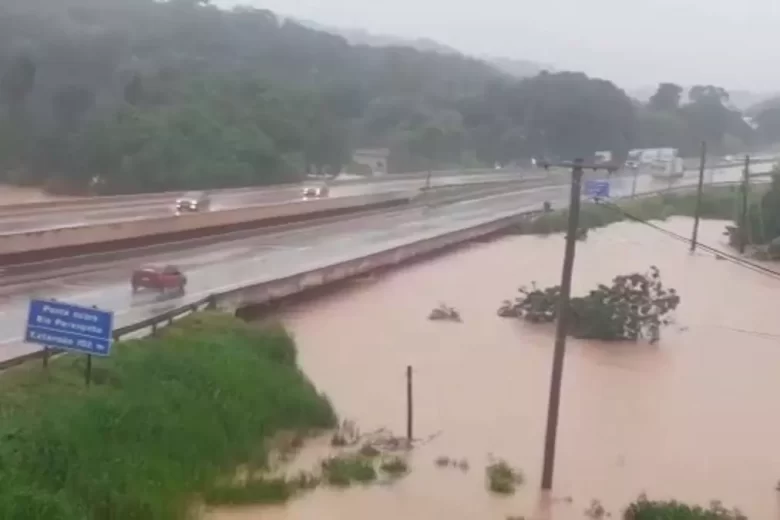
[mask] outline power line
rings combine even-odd
[[[725,260],[758,273],[778,279],[780,279],[780,272],[773,270],[761,265],[710,246],[704,244],[698,243],[698,247]],[[597,203],[610,208],[622,214],[625,218],[648,226],[674,239],[689,244],[693,241],[688,238],[649,222],[626,211],[616,204],[603,201],[597,201]]]

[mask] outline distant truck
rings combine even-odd
[[[654,177],[671,179],[676,178],[681,178],[684,174],[684,163],[682,158],[677,157],[670,160],[654,161],[651,165],[651,170]]]

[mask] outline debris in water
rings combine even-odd
[[[429,320],[436,321],[440,321],[463,322],[459,313],[455,308],[447,306],[446,304],[440,302],[439,307],[432,310],[428,317]]]
[[[600,520],[606,517],[610,517],[612,514],[607,513],[605,509],[601,503],[598,499],[593,499],[590,506],[584,513],[587,517],[593,520]]]

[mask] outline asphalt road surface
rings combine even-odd
[[[129,285],[129,273],[140,261],[117,261],[96,265],[91,273],[45,280],[14,286],[0,286],[0,361],[37,350],[36,346],[22,343],[29,298],[52,298],[77,304],[92,305],[115,312],[115,327],[126,325],[200,299],[212,293],[292,275],[456,230],[466,228],[526,210],[538,209],[544,200],[552,201],[554,207],[564,206],[568,200],[568,186],[551,186],[519,191],[435,207],[408,208],[361,218],[311,226],[280,233],[273,233],[155,255],[141,261],[178,264],[189,278],[187,293],[182,296],[163,296],[142,293],[132,295]],[[611,196],[630,195],[633,185],[631,176],[611,180]],[[637,179],[637,193],[665,188],[669,182],[644,176]],[[707,182],[738,181],[740,168],[716,171]],[[677,185],[696,185],[697,175],[686,175]]]
[[[22,233],[49,229],[74,227],[121,221],[127,221],[175,215],[174,205],[175,199],[168,201],[152,200],[131,205],[124,204],[113,207],[65,207],[61,211],[21,212],[16,211],[4,215],[0,206],[0,234]],[[261,188],[249,191],[215,194],[212,199],[211,211],[229,210],[250,206],[280,204],[302,200],[302,189],[304,185],[280,189],[276,188]],[[424,186],[425,180],[415,179],[358,184],[336,185],[330,188],[330,198],[420,189]],[[503,182],[525,178],[542,178],[544,174],[538,173],[522,175],[518,173],[500,173],[442,177],[432,178],[431,186],[464,185],[482,182]],[[311,185],[317,186],[317,181],[312,181]]]

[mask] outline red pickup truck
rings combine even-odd
[[[183,292],[188,279],[176,266],[170,265],[161,266],[155,265],[147,265],[139,268],[134,271],[131,278],[131,286],[134,293],[141,289],[151,289],[163,292],[171,290]]]

